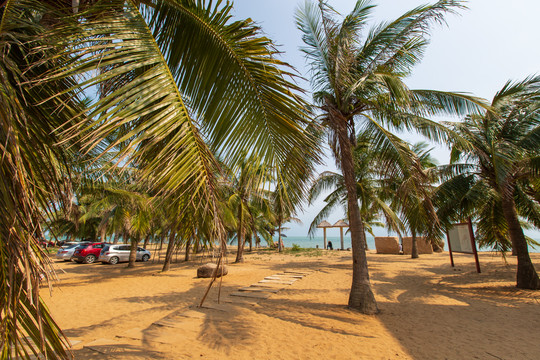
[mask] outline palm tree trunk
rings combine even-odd
[[[100,237],[101,242],[106,242],[106,226],[104,226],[101,232]]]
[[[138,242],[138,238],[131,240],[131,245],[130,249],[129,262],[127,267],[130,268],[134,267],[134,265],[136,261],[137,246],[139,241]]]
[[[349,226],[351,235],[351,239],[353,263],[353,277],[349,300],[348,304],[350,308],[354,308],[365,314],[374,314],[379,312],[370,284],[366,253],[366,241],[365,232],[358,204],[358,200],[357,196],[351,145],[347,128],[347,122],[344,116],[340,114],[336,114],[333,119],[339,139],[342,170],[346,188],[349,214]]]
[[[144,242],[143,247],[144,248],[146,249],[150,238],[150,235],[147,235],[145,238]]]
[[[120,234],[117,232],[115,232],[114,237],[113,244],[117,244]]]
[[[243,216],[243,207],[241,202],[239,206],[238,219],[239,219],[237,235],[238,243],[237,250],[237,254],[236,258],[235,263],[243,263],[244,261],[243,255],[244,245],[244,237]]]
[[[169,241],[166,253],[164,264],[161,272],[165,272],[169,270],[172,259],[173,252],[175,245],[175,230],[171,229],[169,237]]]
[[[415,230],[411,231],[412,235],[412,243],[411,258],[416,259],[414,258],[419,258],[418,250],[417,237],[415,231],[413,231]]]
[[[508,225],[508,230],[513,248],[517,255],[517,287],[523,289],[540,290],[540,279],[531,261],[528,250],[528,246],[518,218],[513,197],[513,193],[505,192],[501,198],[502,201],[503,213]]]
[[[189,237],[186,243],[185,254],[185,261],[189,261],[190,259],[190,251],[192,239],[190,238]]]
[[[249,239],[249,252],[252,252],[252,236],[250,236]]]
[[[163,243],[165,236],[161,235],[163,236],[160,236],[160,240],[159,251],[161,251],[163,247]]]
[[[278,252],[282,252],[283,250],[281,238],[281,225],[282,225],[281,221],[279,221],[278,226]]]

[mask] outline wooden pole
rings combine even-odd
[[[475,258],[477,273],[481,273],[478,256],[476,246],[473,229],[472,226],[472,222],[470,218],[468,218],[468,224],[470,237],[472,249],[474,254]]]
[[[343,231],[343,227],[340,227],[340,231],[341,243],[341,250],[344,250],[344,242]]]
[[[327,250],[327,240],[326,227],[323,228],[324,240],[324,249]]]
[[[452,268],[453,267],[455,267],[454,264],[451,245],[449,233],[447,230],[447,236],[449,251],[451,263]]]

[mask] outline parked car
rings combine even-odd
[[[56,259],[67,261],[71,261],[72,258],[76,248],[79,246],[85,246],[91,244],[89,243],[71,242],[67,242],[62,246],[60,247],[56,255]]]
[[[39,242],[40,246],[44,248],[51,247],[49,246],[54,246],[54,241],[50,241],[45,239],[40,239]]]
[[[94,263],[99,257],[100,253],[103,248],[109,244],[101,242],[97,243],[92,243],[76,247],[73,255],[72,260],[78,263]]]
[[[98,261],[103,263],[116,264],[119,262],[125,262],[129,261],[130,249],[130,245],[106,245],[101,251]],[[136,254],[136,260],[145,262],[149,260],[152,254],[147,250],[143,248],[138,247]]]

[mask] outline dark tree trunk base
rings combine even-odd
[[[533,264],[530,259],[520,260],[518,259],[517,282],[516,287],[522,289],[536,290],[540,290],[540,279],[538,276]]]
[[[351,295],[349,298],[348,307],[355,310],[359,311],[364,314],[369,315],[374,315],[380,312],[378,308],[373,294],[369,285],[367,286],[362,286],[359,290],[360,294],[357,293],[354,297]]]

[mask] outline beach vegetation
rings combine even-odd
[[[378,24],[368,29],[369,17],[375,6],[369,1],[357,1],[352,12],[343,17],[325,0],[315,2],[307,2],[296,12],[297,27],[302,31],[305,45],[302,49],[311,67],[310,77],[313,90],[313,100],[319,114],[318,120],[327,133],[332,152],[343,175],[347,196],[347,204],[353,256],[353,278],[348,306],[367,314],[377,313],[378,309],[371,288],[367,263],[365,230],[358,204],[352,151],[355,145],[357,128],[368,131],[375,143],[391,145],[387,140],[393,136],[390,131],[414,130],[435,140],[444,140],[448,130],[435,121],[429,119],[429,115],[452,114],[466,114],[485,104],[481,100],[464,94],[425,90],[410,90],[403,81],[421,59],[429,41],[429,31],[433,24],[444,23],[444,15],[455,13],[464,7],[461,1],[441,0],[432,5],[421,6],[407,12],[393,21]]]
[[[167,214],[169,245],[178,237],[185,240],[194,234],[203,242],[226,241],[216,188],[217,157],[232,169],[251,153],[256,154],[292,198],[306,186],[296,180],[310,173],[319,156],[319,150],[306,128],[310,122],[306,105],[300,97],[303,90],[288,79],[295,76],[287,64],[277,59],[273,44],[251,20],[232,20],[230,3],[185,0],[169,1],[60,1],[15,0],[0,3],[0,40],[1,64],[0,121],[1,163],[2,209],[0,217],[2,285],[1,333],[2,358],[46,354],[48,358],[68,358],[68,342],[39,298],[40,273],[50,274],[49,260],[39,248],[37,239],[44,234],[40,226],[47,211],[52,212],[62,200],[68,210],[74,193],[65,179],[70,179],[70,164],[90,158],[90,163],[108,155],[117,168],[137,168],[137,179]],[[135,241],[140,241],[144,234],[131,225]],[[87,95],[92,99],[89,104],[82,101]],[[143,227],[143,218],[135,221]],[[188,216],[194,220],[182,222]]]
[[[493,247],[503,252],[511,249],[517,255],[518,265],[516,279],[517,287],[525,289],[540,289],[540,280],[529,255],[527,240],[523,231],[523,222],[540,229],[540,198],[539,194],[540,156],[540,76],[531,76],[521,81],[509,81],[495,95],[491,103],[491,110],[480,114],[471,114],[459,122],[447,124],[458,136],[452,143],[451,164],[445,168],[445,180],[437,190],[436,197],[439,208],[439,216],[447,221],[459,221],[469,217],[477,221],[477,233],[480,244]]]
[[[418,236],[424,236],[425,240],[431,243],[436,243],[444,231],[438,218],[435,205],[432,201],[432,197],[435,186],[439,179],[439,172],[436,161],[430,154],[430,150],[426,142],[420,142],[412,145],[402,144],[397,154],[399,158],[395,163],[396,166],[388,166],[386,176],[382,181],[390,207],[399,213],[403,231],[410,233],[412,238],[411,258],[418,258]]]

